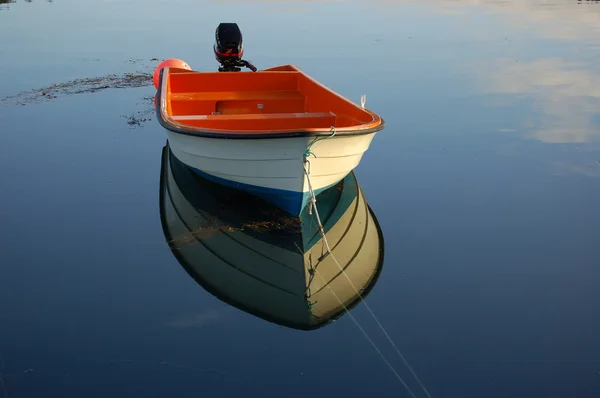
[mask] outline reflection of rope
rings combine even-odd
[[[312,262],[312,253],[310,253],[309,256],[309,263],[308,268],[309,278],[305,291],[305,299],[307,303],[309,313],[317,318],[318,318],[312,311],[312,306],[318,302],[316,300],[314,303],[310,301],[311,297],[312,297],[311,286],[313,280],[316,273],[316,267],[313,267]]]
[[[406,360],[374,313],[368,305],[359,291],[350,279],[338,261],[333,254],[328,242],[319,214],[316,203],[316,196],[312,187],[310,176],[310,162],[308,158],[311,154],[316,157],[309,148],[319,140],[313,140],[307,149],[304,155],[304,171],[308,185],[310,198],[309,203],[309,214],[312,214],[313,208],[318,224],[318,228],[328,252],[335,262],[358,296],[360,300],[365,306],[399,356],[415,378],[428,397],[432,397]],[[353,319],[355,323],[392,371],[410,393],[412,397],[416,398],[404,381],[398,374],[389,362],[385,358],[372,340],[368,336],[364,330],[356,320],[350,313],[347,308],[327,283],[327,286],[343,307],[348,315]],[[335,134],[335,127],[332,127],[333,134],[323,139],[332,138]],[[324,278],[319,274],[322,279]]]
[[[375,350],[402,384],[413,398],[416,398],[415,394],[411,390],[406,383],[393,367],[391,363],[387,360],[383,354],[376,345],[374,341],[370,338],[366,332],[341,300],[335,293],[331,288],[325,279],[319,273],[319,277],[323,280],[323,282],[335,297],[344,309],[345,311],[351,318],[359,329],[374,348]]]

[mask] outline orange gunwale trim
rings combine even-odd
[[[201,137],[224,138],[273,138],[330,135],[334,126],[338,136],[368,134],[383,130],[385,121],[378,115],[330,89],[306,74],[294,65],[283,65],[256,72],[200,72],[171,67],[161,69],[156,97],[156,111],[159,122],[163,127],[176,133]],[[291,90],[279,87],[272,91],[264,90],[260,91],[244,90],[237,92],[216,89],[204,91],[192,90],[171,92],[171,77],[190,74],[206,76],[220,76],[231,73],[247,75],[252,74],[260,74],[272,76],[298,76],[298,81],[303,78],[309,88],[317,94],[304,94],[297,88]],[[183,102],[201,99],[211,99],[226,108],[228,101],[235,96],[239,103],[244,103],[244,97],[251,98],[256,102],[272,101],[277,107],[287,100],[306,101],[310,98],[316,98],[327,103],[334,103],[330,109],[316,106],[315,110],[304,109],[291,111],[280,111],[276,113],[253,113],[235,112],[231,114],[222,114],[174,115],[172,105],[178,101]],[[339,116],[346,122],[341,126],[336,125],[336,108],[344,107],[350,112],[342,112]],[[264,127],[273,122],[281,124],[275,128]],[[332,97],[329,101],[320,97]],[[287,107],[296,106],[290,102]],[[348,123],[354,121],[359,123]]]

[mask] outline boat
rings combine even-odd
[[[162,152],[160,187],[160,217],[165,239],[174,256],[190,277],[209,293],[230,306],[263,320],[282,326],[299,330],[314,330],[329,324],[349,311],[371,292],[382,270],[384,258],[384,238],[378,222],[352,172],[336,185],[318,195],[323,233],[332,252],[327,251],[323,236],[318,228],[314,213],[303,212],[300,217],[294,217],[264,199],[240,190],[213,182],[200,176],[174,156],[168,142]]]
[[[218,71],[195,71],[187,68],[168,66],[160,69],[155,100],[157,119],[165,130],[174,155],[200,175],[215,182],[247,191],[268,201],[296,217],[303,211],[311,197],[336,184],[357,167],[376,134],[384,128],[384,119],[365,107],[363,97],[360,105],[335,92],[311,77],[295,65],[287,64],[260,70],[241,58],[243,51],[242,36],[236,23],[219,25],[216,32],[215,56],[221,65]],[[251,72],[241,71],[243,66],[250,68]]]

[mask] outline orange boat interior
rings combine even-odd
[[[162,95],[166,100],[166,115],[163,116],[178,124],[199,129],[226,131],[230,133],[249,131],[272,132],[330,130],[332,126],[342,130],[364,130],[374,128],[381,124],[381,119],[375,114],[355,104],[315,81],[293,66],[288,65],[257,72],[197,72],[176,68],[165,69],[163,79],[167,78]]]

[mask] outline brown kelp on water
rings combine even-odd
[[[140,106],[141,104],[142,109],[138,111],[128,115],[121,115],[127,122],[132,128],[139,127],[152,120],[155,113],[153,102],[154,96],[150,96],[148,97],[143,97],[136,105]]]
[[[15,0],[0,0],[0,11],[5,10],[10,10],[10,4],[14,4],[18,2]],[[25,3],[31,3],[34,1],[32,0],[24,0]],[[53,0],[45,0],[46,3],[52,3],[55,1]]]
[[[80,78],[35,89],[28,90],[0,99],[0,103],[7,105],[13,105],[22,106],[47,102],[62,97],[80,94],[89,94],[98,92],[109,89],[119,89],[138,88],[152,86],[153,72],[152,65],[143,65],[141,70],[120,74],[110,74],[105,76]],[[136,105],[143,108],[129,115],[121,115],[131,127],[137,127],[141,126],[145,123],[152,120],[154,115],[153,96],[143,96]],[[137,64],[144,63],[145,59],[129,59],[126,63],[133,64]],[[153,58],[149,61],[154,63],[160,60],[157,58]]]
[[[120,75],[112,74],[100,77],[81,78],[36,89],[25,91],[4,98],[0,101],[12,103],[16,105],[26,105],[40,103],[55,99],[62,96],[93,93],[107,89],[120,88],[137,88],[152,85],[152,73],[142,72],[126,73]]]
[[[9,9],[9,4],[14,4],[15,2],[15,0],[0,0],[0,10]]]

